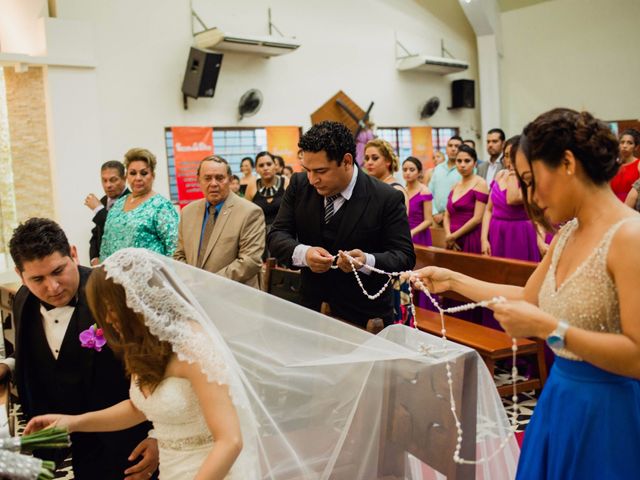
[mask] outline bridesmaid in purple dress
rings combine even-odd
[[[481,177],[475,174],[474,170],[477,162],[477,155],[474,149],[465,145],[461,145],[456,156],[456,167],[462,178],[453,188],[449,195],[446,212],[444,218],[445,238],[447,249],[451,249],[471,253],[481,253],[481,224],[488,197],[488,191],[486,181]]]
[[[402,166],[403,174],[409,199],[409,205],[408,218],[411,231],[412,240],[414,244],[424,246],[432,246],[431,233],[429,227],[433,224],[432,211],[432,196],[428,188],[418,180],[423,170],[422,162],[416,158],[411,156],[404,161]]]
[[[498,173],[491,185],[490,196],[484,215],[482,225],[482,252],[484,255],[540,262],[540,251],[538,245],[538,235],[535,227],[528,217],[523,204],[522,196],[511,160],[518,148],[519,135],[508,139],[504,148],[503,161],[506,168]]]

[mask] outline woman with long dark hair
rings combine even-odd
[[[429,227],[433,224],[432,209],[432,201],[433,197],[428,189],[428,187],[420,182],[420,175],[422,174],[423,168],[421,161],[414,157],[408,157],[402,164],[403,177],[406,183],[407,191],[409,198],[409,207],[408,216],[412,240],[414,244],[425,246],[432,246],[431,233]]]
[[[619,149],[618,162],[620,166],[617,173],[610,183],[612,189],[616,195],[621,201],[625,201],[633,185],[640,177],[640,158],[636,158],[635,152],[640,142],[640,132],[634,129],[627,129],[622,132],[619,137]]]
[[[253,185],[249,185],[245,194],[246,199],[252,201],[262,208],[265,215],[265,220],[268,232],[278,212],[285,190],[288,185],[288,179],[282,176],[277,173],[277,166],[273,156],[268,152],[264,151],[257,154],[255,163],[256,169],[260,177]]]
[[[255,185],[257,178],[254,173],[254,163],[252,157],[244,157],[240,163],[240,169],[242,176],[239,181],[240,185],[239,194],[241,197],[245,197],[246,192],[250,185]]]
[[[477,161],[477,155],[474,149],[462,144],[458,149],[456,156],[456,167],[461,177],[460,182],[456,183],[449,194],[443,224],[446,236],[446,248],[471,253],[481,253],[481,224],[488,198],[486,181],[474,172]]]

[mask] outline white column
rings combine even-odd
[[[486,131],[492,128],[502,128],[502,123],[500,103],[500,76],[501,38],[499,10],[496,0],[458,0],[476,35],[479,67],[479,101],[475,103],[481,108],[481,127],[482,148],[478,147],[480,159],[485,157]],[[507,136],[513,133],[507,132]]]
[[[484,35],[477,37],[477,44],[479,64],[479,94],[480,98],[482,138],[484,143],[487,130],[494,128],[502,128],[502,123],[500,101],[499,53],[496,44],[496,35]]]

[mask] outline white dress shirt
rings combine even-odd
[[[75,310],[74,306],[66,306],[47,310],[42,304],[40,308],[45,335],[50,349],[55,359],[58,358],[62,343],[72,316]]]
[[[492,181],[494,180],[496,174],[497,174],[499,167],[499,161],[500,163],[502,157],[500,156],[493,162],[491,162],[491,160],[488,161],[488,165],[486,177],[486,181],[488,186],[490,186]]]
[[[354,166],[351,180],[348,185],[333,202],[334,214],[344,205],[346,201],[350,199],[353,193],[357,179],[358,171],[359,169]],[[295,248],[292,255],[292,262],[294,266],[303,267],[307,267],[306,256],[307,252],[311,246],[303,244],[299,244]],[[365,252],[366,260],[366,265],[369,267],[375,267],[375,257],[371,254]],[[370,270],[364,267],[362,267],[358,270],[366,274],[370,274]],[[325,196],[324,201],[325,208],[327,204],[327,199]]]

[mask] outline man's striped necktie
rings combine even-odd
[[[334,207],[334,201],[341,196],[339,195],[341,194],[337,194],[327,197],[326,196],[325,214],[324,218],[325,224],[327,224],[333,216],[335,212]]]

